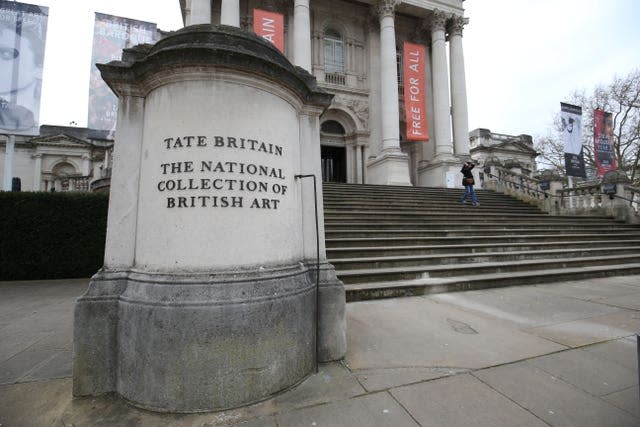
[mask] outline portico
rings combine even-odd
[[[185,26],[201,23],[225,24],[251,31],[253,9],[261,9],[282,14],[284,18],[285,55],[296,65],[308,71],[317,78],[319,86],[335,95],[330,113],[320,118],[321,125],[336,116],[355,117],[354,121],[336,120],[346,133],[341,136],[345,141],[342,161],[346,166],[345,180],[349,182],[394,185],[447,186],[447,175],[458,171],[461,160],[469,157],[469,143],[466,87],[462,39],[464,26],[469,20],[464,17],[463,0],[451,0],[439,3],[437,9],[424,1],[380,0],[315,2],[308,0],[180,0]],[[405,117],[403,104],[401,54],[404,41],[423,43],[427,49],[428,62],[425,68],[425,79],[427,83],[425,108],[429,130],[429,139],[407,145],[404,126],[412,117]]]

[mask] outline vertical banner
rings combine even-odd
[[[594,111],[594,155],[596,167],[597,177],[602,178],[607,171],[616,171],[617,165],[614,149],[613,132],[613,121],[612,114],[596,108]]]
[[[284,53],[284,20],[283,15],[258,9],[253,9],[253,29],[256,34],[274,44],[280,52]]]
[[[34,135],[38,134],[43,65],[48,19],[48,8],[39,6],[9,1],[0,1],[0,131],[15,134]]]
[[[582,118],[582,111],[581,107],[561,102],[561,128],[564,147],[565,168],[567,176],[586,177],[583,153],[582,134],[582,126],[581,122]]]
[[[108,131],[108,138],[114,138],[117,115],[117,98],[102,79],[100,73],[95,64],[100,63],[107,63],[113,60],[121,60],[122,49],[144,43],[154,43],[157,39],[156,24],[103,14],[96,13],[95,18],[93,44],[91,64],[88,113],[88,129]]]
[[[429,137],[428,133],[426,115],[425,74],[425,59],[426,54],[424,46],[410,43],[404,41],[403,50],[403,66],[404,98],[406,121],[406,136],[407,140],[416,141],[428,141]]]

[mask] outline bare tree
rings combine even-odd
[[[598,86],[589,94],[578,91],[573,92],[566,102],[582,107],[583,114],[582,127],[584,158],[586,167],[595,169],[594,146],[593,142],[594,112],[596,108],[612,113],[614,129],[613,131],[614,147],[619,170],[625,172],[632,181],[638,180],[640,157],[640,69],[633,71],[625,77],[615,77],[612,83],[606,86]],[[564,158],[560,119],[559,113],[554,119],[554,126],[555,134],[537,139],[535,148],[540,154],[540,163],[562,174],[564,173]]]

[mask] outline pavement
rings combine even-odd
[[[394,426],[640,426],[640,392],[638,384],[638,349],[636,332],[640,331],[640,276],[627,276],[351,303],[347,304],[348,352],[345,361],[320,365],[319,371],[292,389],[257,404],[223,412],[195,414],[161,414],[135,408],[115,395],[78,399],[71,396],[72,325],[74,300],[85,291],[89,280],[0,282],[0,427],[45,426],[196,426],[201,427],[236,425],[246,427],[331,426]]]

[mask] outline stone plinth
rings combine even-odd
[[[316,362],[343,358],[345,351],[344,291],[324,253],[324,231],[321,227],[320,280],[316,284],[316,235],[312,227],[314,195],[295,175],[320,173],[320,150],[317,138],[318,118],[332,97],[316,88],[314,79],[305,71],[294,67],[273,46],[257,36],[226,26],[197,25],[180,30],[152,46],[142,45],[125,51],[122,60],[99,66],[104,79],[119,97],[119,113],[115,147],[104,267],[93,277],[88,292],[77,302],[74,332],[74,396],[115,392],[135,405],[159,411],[188,412],[217,410],[256,402],[293,386],[312,373]]]

